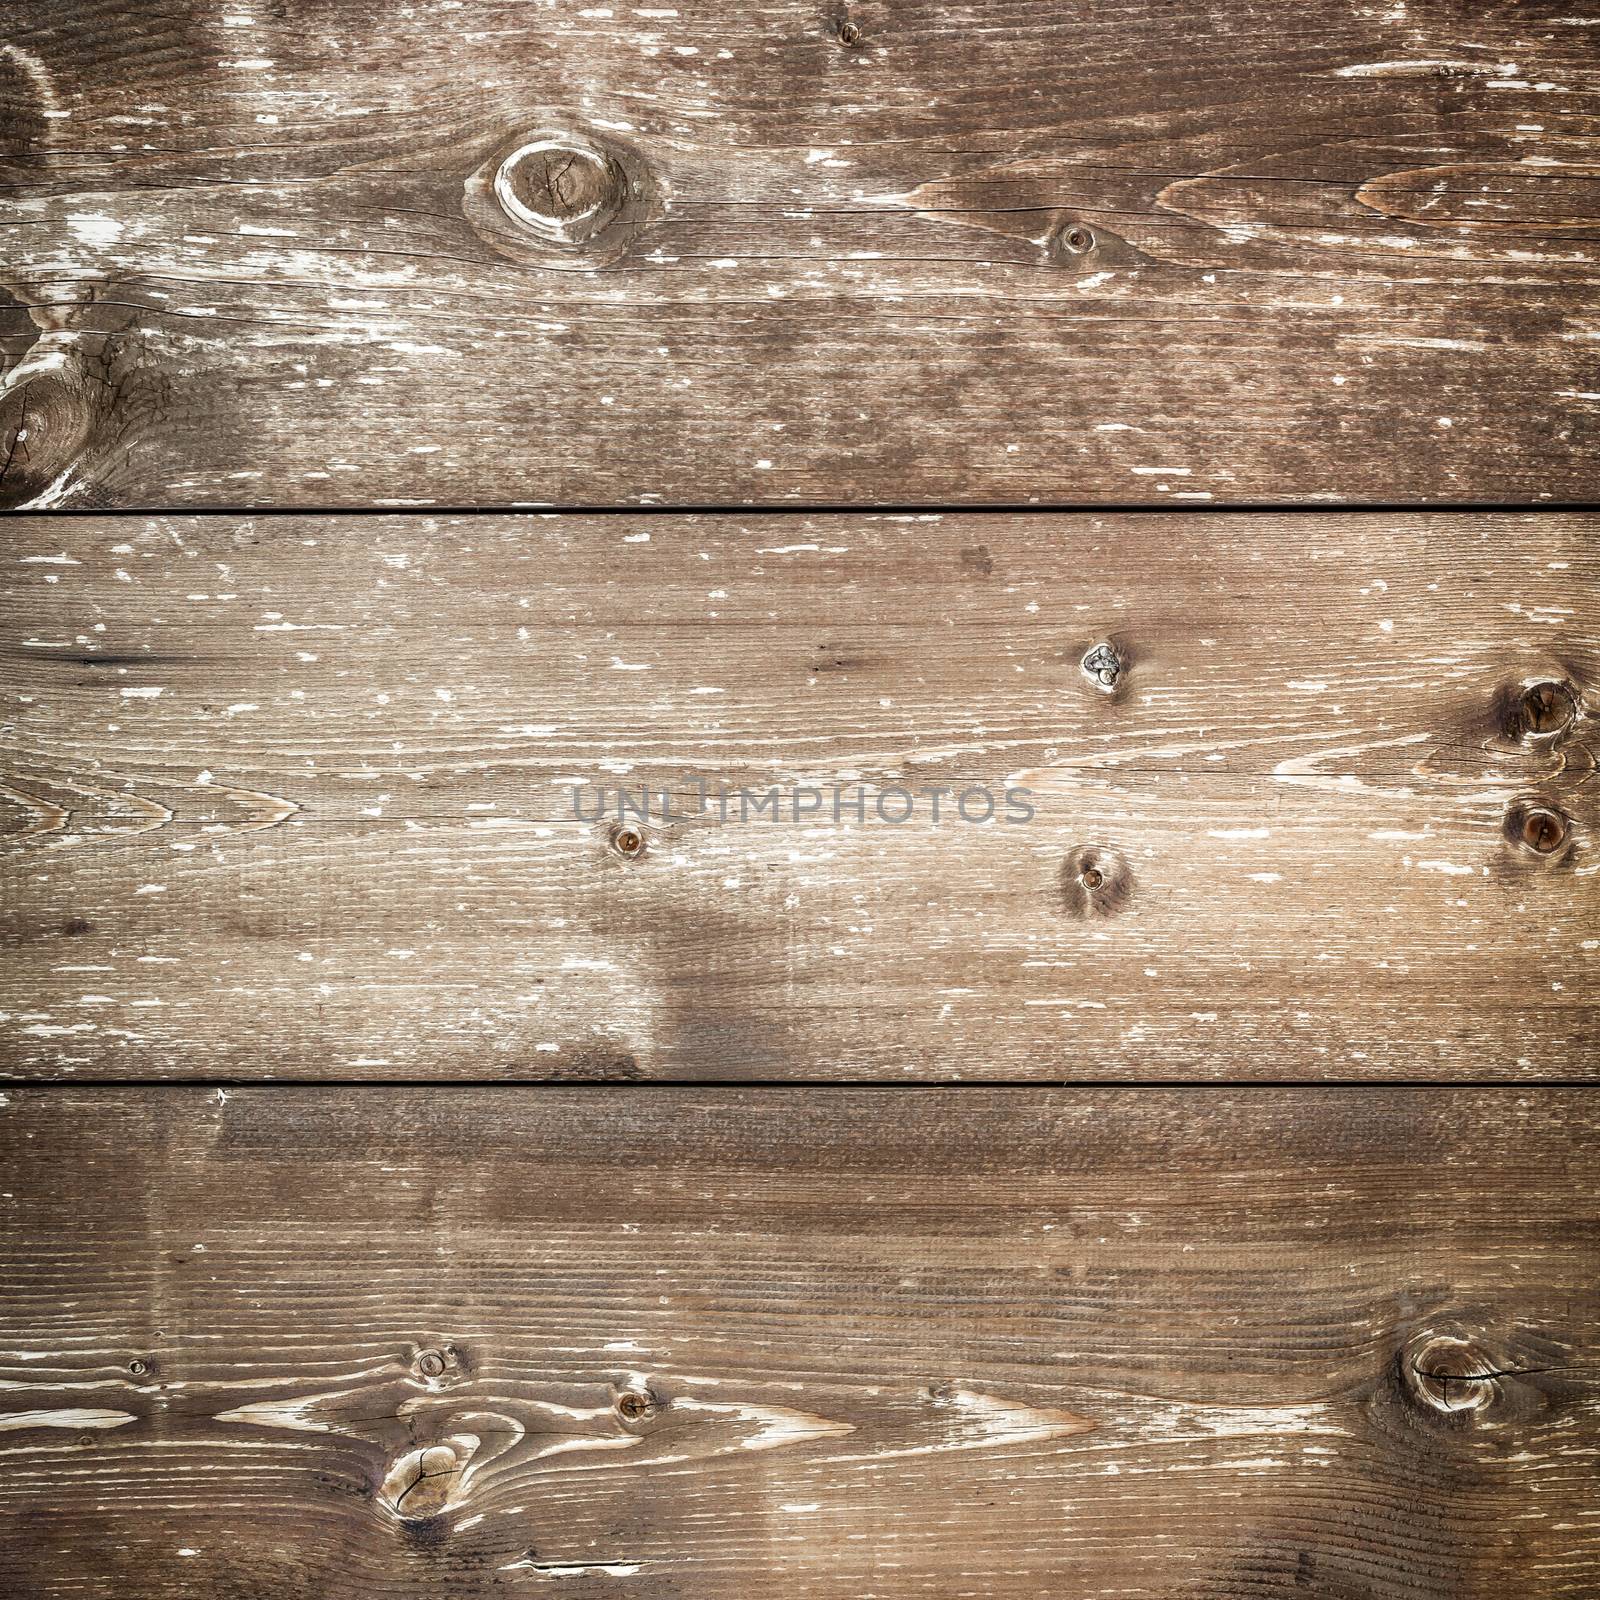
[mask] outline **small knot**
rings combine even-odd
[[[1059,231],[1056,238],[1057,253],[1070,257],[1078,257],[1086,254],[1093,250],[1097,241],[1092,229],[1080,222],[1068,224]]]
[[[621,1390],[615,1401],[615,1407],[619,1416],[629,1423],[638,1423],[648,1420],[655,1415],[659,1407],[655,1396],[649,1388],[641,1385]]]
[[[457,1347],[447,1344],[439,1347],[420,1348],[412,1359],[413,1371],[424,1380],[434,1382],[459,1373],[461,1364]]]
[[[1093,644],[1082,658],[1080,665],[1084,674],[1097,690],[1107,694],[1114,694],[1123,670],[1123,661],[1114,643],[1107,639]]]
[[[1555,680],[1543,680],[1527,685],[1512,702],[1505,720],[1507,735],[1514,740],[1523,743],[1560,734],[1570,726],[1576,717],[1577,707],[1574,695],[1566,684]]]
[[[1401,1355],[1402,1378],[1413,1399],[1428,1409],[1447,1415],[1479,1411],[1494,1403],[1500,1392],[1499,1379],[1516,1374],[1498,1368],[1490,1354],[1469,1338],[1453,1334],[1429,1334],[1414,1342]]]
[[[638,859],[646,850],[646,840],[641,830],[631,825],[619,823],[611,829],[609,839],[612,850],[619,856],[627,860]]]
[[[1569,837],[1570,825],[1568,818],[1558,810],[1541,800],[1523,800],[1513,805],[1507,813],[1504,832],[1511,843],[1541,857],[1551,857],[1558,852]]]
[[[1113,914],[1125,906],[1131,894],[1133,880],[1131,870],[1123,856],[1110,848],[1097,845],[1085,845],[1071,852],[1062,865],[1061,888],[1064,909],[1071,918],[1081,920]]]
[[[862,28],[852,20],[846,20],[838,27],[838,36],[841,43],[848,47],[854,47],[860,44],[864,37]]]

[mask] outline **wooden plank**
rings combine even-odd
[[[1594,1095],[1550,1090],[1166,1091],[405,1089],[83,1090],[13,1090],[0,1119],[6,1166],[0,1563],[12,1595],[477,1596],[993,1595],[1174,1599],[1306,1592],[1362,1600],[1588,1597],[1600,1586],[1600,1545],[1592,1517],[1600,1367]]]
[[[0,622],[8,719],[2,1070],[13,1076],[1185,1078],[1590,1077],[1596,1073],[1599,789],[1594,780],[1600,572],[1593,517],[1555,515],[1079,516],[120,518],[14,524]],[[614,818],[588,821],[615,786],[675,794],[678,815],[629,823],[643,850],[625,855]],[[779,787],[782,816],[695,815],[691,775],[760,798]],[[1027,789],[1031,821],[964,822],[959,793]],[[936,821],[930,798],[877,815],[894,788],[948,790]],[[1103,641],[1119,663],[1109,693],[1080,664]],[[818,790],[816,813],[793,817],[796,786]]]
[[[1284,21],[1252,0],[1074,5],[1003,1],[618,7],[494,0],[416,0],[405,7],[257,0],[13,0],[0,59],[0,180],[3,184],[1,496],[32,507],[989,502],[1571,500],[1596,498],[1594,357],[1600,94],[1593,29],[1563,0],[1484,0],[1469,7],[1312,0]]]

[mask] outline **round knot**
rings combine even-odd
[[[380,1503],[403,1522],[413,1523],[424,1521],[448,1509],[459,1497],[462,1475],[471,1450],[458,1454],[453,1442],[430,1445],[406,1451],[392,1463],[380,1487]]]
[[[1525,688],[1516,704],[1512,735],[1523,740],[1542,738],[1560,733],[1570,726],[1576,715],[1576,704],[1573,694],[1566,684],[1551,679],[1530,684]]]
[[[648,1420],[656,1414],[658,1404],[655,1396],[647,1387],[637,1386],[624,1389],[617,1395],[615,1404],[618,1413],[626,1422],[639,1423]]]
[[[1506,1374],[1498,1370],[1488,1354],[1468,1338],[1449,1334],[1436,1334],[1422,1338],[1402,1356],[1403,1376],[1409,1392],[1421,1404],[1439,1413],[1452,1414],[1478,1411],[1492,1404],[1499,1394],[1499,1379]]]
[[[1132,887],[1132,872],[1125,858],[1117,851],[1101,845],[1084,845],[1069,853],[1061,869],[1061,890],[1064,909],[1070,917],[1080,920],[1110,915],[1122,909],[1130,896]]]
[[[621,256],[648,215],[653,187],[647,169],[636,155],[619,144],[574,129],[550,127],[505,141],[465,182],[464,213],[481,237],[502,253],[536,265],[587,268],[608,264]]]
[[[458,1350],[454,1345],[446,1344],[440,1346],[419,1348],[412,1359],[412,1370],[424,1380],[433,1383],[446,1379],[460,1376],[461,1363]]]
[[[547,135],[522,145],[501,163],[494,180],[494,193],[507,215],[541,237],[565,244],[578,244],[594,236],[613,220],[627,197],[628,180],[619,163],[594,146],[570,136]]]
[[[635,860],[644,853],[647,843],[644,835],[638,828],[628,824],[618,823],[611,830],[609,836],[610,845],[616,854],[627,860]]]
[[[1568,839],[1570,826],[1567,816],[1542,800],[1530,799],[1517,802],[1508,811],[1505,822],[1505,835],[1511,843],[1541,857],[1555,856]]]
[[[1082,223],[1071,223],[1061,229],[1056,238],[1057,249],[1063,256],[1072,257],[1082,256],[1094,249],[1096,241],[1092,229]]]

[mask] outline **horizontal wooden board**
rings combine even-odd
[[[1600,1442],[1595,1098],[1580,1090],[1141,1091],[517,1089],[48,1089],[13,1090],[0,1116],[7,1228],[0,1250],[0,1573],[25,1600],[92,1594],[413,1600],[545,1593],[582,1597],[959,1596],[1192,1600],[1312,1594],[1332,1600],[1582,1600],[1600,1588],[1592,1467]]]
[[[45,507],[804,503],[1585,500],[1595,498],[1597,196],[1600,192],[1600,69],[1594,27],[1565,0],[1307,1],[1288,20],[1250,0],[1067,4],[1020,0],[638,6],[438,0],[383,7],[346,0],[12,0],[0,56],[0,465],[0,503]]]
[[[7,707],[0,1069],[13,1076],[1015,1078],[1591,1077],[1597,1070],[1600,784],[1594,780],[1600,571],[1594,516],[632,516],[62,519],[13,523],[4,568],[0,674]],[[776,786],[784,815],[696,814],[691,776],[763,799]],[[961,792],[1027,790],[1031,821],[962,821]],[[617,828],[616,788],[674,794],[677,814]],[[1109,693],[1080,664],[1103,641],[1118,664]],[[793,817],[792,787],[815,788],[820,813]]]

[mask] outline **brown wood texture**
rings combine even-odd
[[[546,1593],[583,1597],[1075,1596],[1079,1600],[1545,1600],[1600,1592],[1593,1512],[1599,1370],[1594,1096],[1563,1090],[874,1090],[167,1088],[95,1091],[12,1088],[0,1113],[6,1231],[0,1250],[0,1566],[7,1595],[392,1600]]]
[[[21,518],[8,529],[0,645],[7,724],[0,1069],[12,1077],[1237,1079],[1592,1077],[1600,921],[1595,705],[1600,669],[1596,518],[1564,515],[1087,515]],[[1033,820],[977,825],[922,801],[904,824],[874,814],[885,789],[1029,790]],[[695,816],[690,774],[755,793],[809,784],[825,795],[822,816]],[[603,785],[674,792],[680,814],[623,829],[592,817]],[[1101,640],[1122,669],[1106,694],[1079,665]],[[849,809],[857,785],[871,795],[864,824]]]
[[[329,0],[12,0],[0,49],[0,465],[0,501],[35,507],[1024,502],[1578,500],[1595,498],[1598,32],[1568,0],[1359,0],[919,3],[621,6],[430,0],[395,7]]]

